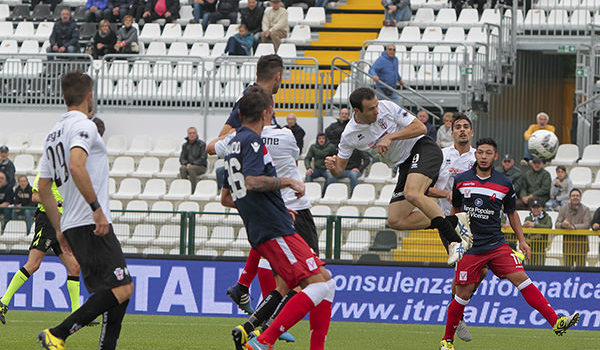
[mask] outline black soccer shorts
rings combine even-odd
[[[53,249],[54,253],[58,256],[62,254],[62,249],[61,251],[60,245],[57,239],[56,232],[53,227],[46,213],[41,211],[37,210],[35,216],[35,229],[33,237],[32,242],[29,249],[36,249],[41,251],[45,253],[51,248]]]

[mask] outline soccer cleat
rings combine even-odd
[[[579,313],[574,313],[573,315],[569,316],[565,316],[559,317],[556,323],[553,328],[554,332],[559,336],[561,336],[571,327],[575,325],[578,321],[580,316]]]
[[[469,330],[468,329],[466,324],[464,320],[461,320],[457,326],[456,331],[457,336],[462,340],[466,342],[468,342],[472,340],[472,336]]]
[[[8,311],[8,306],[3,303],[0,300],[0,322],[3,324],[7,323],[6,322],[5,317]]]
[[[291,334],[288,332],[284,332],[279,336],[279,340],[282,340],[286,342],[295,342],[295,337]]]
[[[54,336],[49,330],[50,329],[45,329],[39,333],[38,338],[39,342],[40,342],[42,347],[47,350],[65,350],[65,342],[64,340]]]
[[[453,350],[455,349],[453,343],[454,342],[450,339],[445,339],[440,342],[440,350]]]
[[[238,325],[232,330],[232,334],[234,345],[235,343],[236,350],[244,350],[244,345],[248,342],[249,338],[247,333],[243,326],[242,325]]]
[[[250,339],[246,344],[246,350],[273,350],[273,346],[268,344],[263,344],[259,342],[257,337]]]
[[[250,297],[248,293],[242,292],[239,288],[239,284],[235,284],[228,289],[226,293],[238,306],[242,310],[251,316],[254,312],[254,310],[250,303]]]
[[[471,248],[473,243],[473,235],[470,228],[470,216],[466,213],[463,212],[455,214],[458,220],[457,225],[455,229],[462,241],[465,251]]]
[[[461,259],[464,254],[465,250],[463,247],[463,242],[451,242],[448,247],[448,252],[449,256],[447,261],[448,265],[453,266]]]

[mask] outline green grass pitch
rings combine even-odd
[[[126,315],[118,349],[127,350],[172,350],[235,350],[230,336],[230,329],[244,320],[231,318],[209,318],[174,316]],[[371,350],[412,350],[437,349],[444,330],[442,326],[407,324],[389,324],[334,322],[331,326],[326,346],[327,350],[367,349]],[[600,348],[600,332],[570,330],[562,337],[558,337],[549,329],[533,329],[470,327],[474,340],[469,343],[465,343],[457,339],[455,345],[458,350],[467,349],[504,349],[549,350],[556,349],[591,350]],[[40,330],[58,324],[67,314],[54,312],[8,311],[6,325],[0,325],[0,349],[13,350],[41,349],[36,337]],[[67,350],[85,350],[97,348],[100,327],[85,327],[67,341]],[[284,350],[309,350],[308,323],[304,321],[294,327],[290,332],[298,338],[295,344],[278,342],[274,348]]]

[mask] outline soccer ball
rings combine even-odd
[[[556,154],[559,143],[557,136],[553,132],[546,130],[538,130],[532,134],[528,141],[528,146],[530,154],[534,157],[543,160],[549,160],[553,158]]]

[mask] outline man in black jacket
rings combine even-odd
[[[339,118],[325,129],[326,136],[328,141],[333,144],[337,147],[340,141],[341,135],[349,121],[349,112],[348,108],[342,108],[340,111]]]
[[[47,49],[47,53],[75,53],[79,52],[79,31],[74,21],[72,22],[70,10],[65,8],[61,12],[61,17],[55,24],[49,39],[50,43]]]
[[[220,20],[225,19],[229,19],[231,24],[237,23],[237,14],[239,7],[239,0],[219,0],[215,12],[210,15],[209,23],[213,24]]]
[[[186,143],[182,144],[182,150],[180,156],[180,177],[183,179],[189,179],[192,186],[192,192],[194,191],[200,176],[206,172],[207,168],[207,160],[206,143],[199,139],[196,128],[190,127],[187,131]]]
[[[246,24],[247,27],[250,33],[254,34],[254,39],[256,46],[260,41],[260,35],[262,27],[262,20],[264,13],[264,8],[258,4],[257,0],[248,0],[248,7],[240,10],[241,16],[241,23]]]
[[[3,230],[7,222],[11,219],[12,215],[12,211],[6,208],[10,206],[14,203],[14,192],[11,186],[7,183],[6,178],[6,174],[0,171],[0,208],[2,208],[0,211],[2,214],[1,218],[3,222],[2,225]]]
[[[179,14],[180,4],[179,0],[151,0],[146,2],[146,6],[145,11],[142,16],[145,23],[149,23],[157,19],[161,18],[165,19],[167,23],[170,23],[178,18]]]
[[[15,178],[15,174],[16,170],[13,162],[9,158],[9,149],[5,144],[0,147],[0,169],[6,176],[6,180],[9,186],[14,187],[16,182]]]
[[[302,154],[303,149],[305,132],[303,128],[298,125],[297,122],[295,114],[291,113],[287,116],[287,124],[285,127],[291,130],[293,135],[296,141],[297,146],[299,149],[300,154]]]

